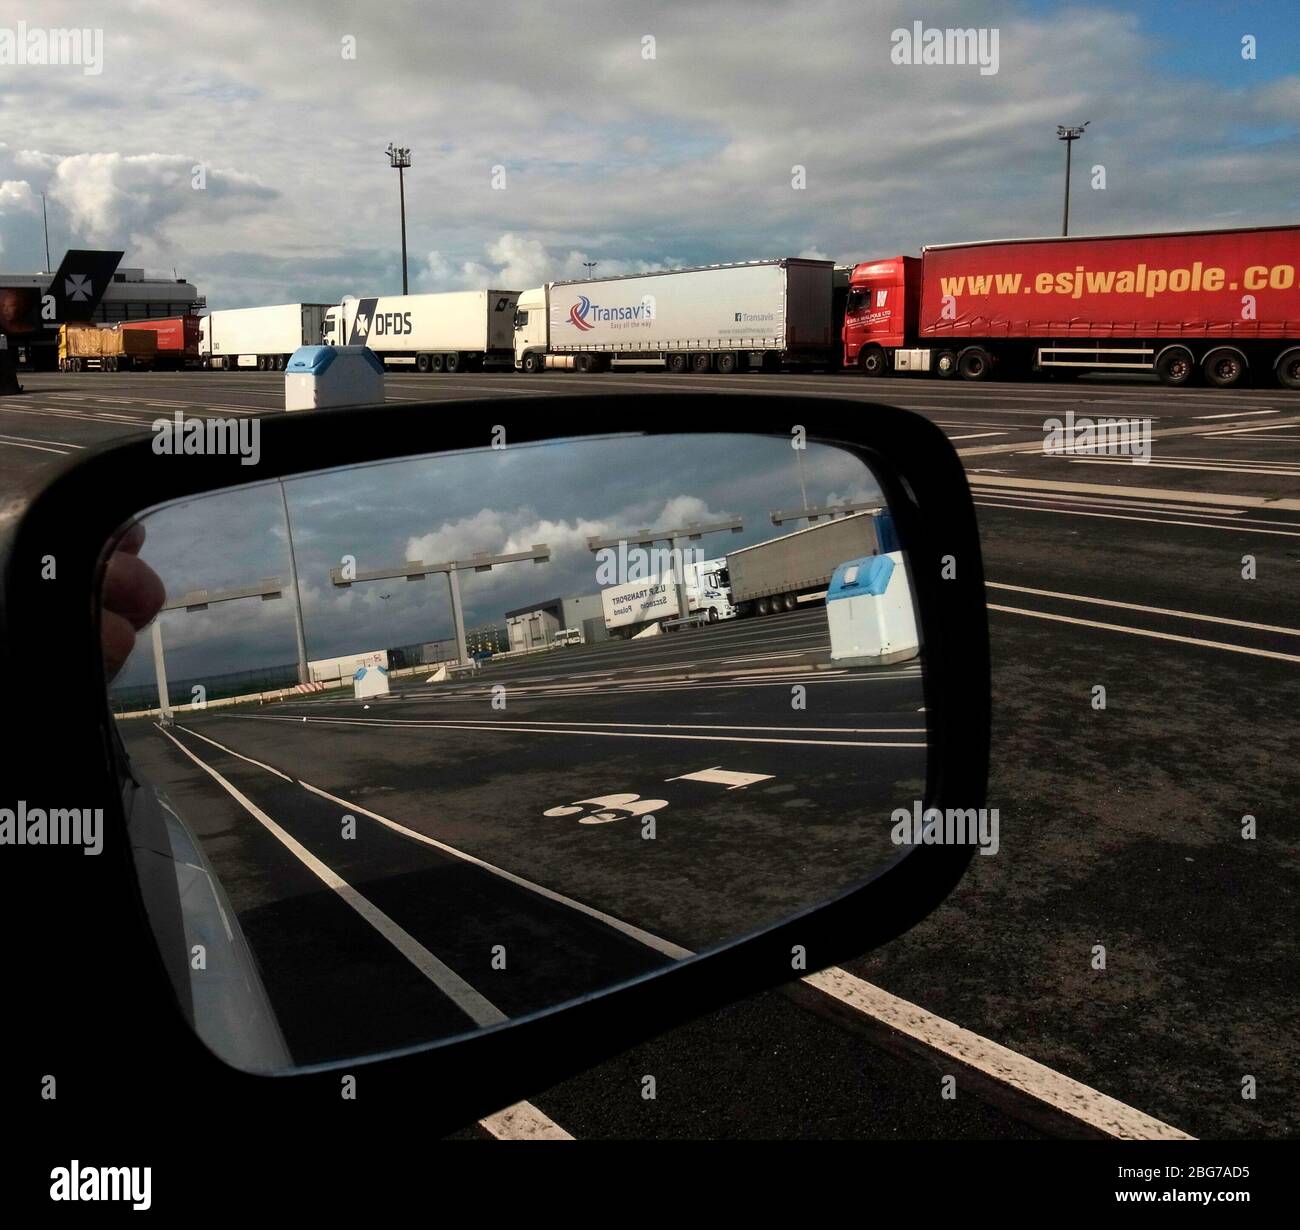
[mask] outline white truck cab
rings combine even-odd
[[[552,645],[580,645],[585,643],[582,630],[578,628],[568,628],[557,631],[553,638]]]
[[[549,343],[547,289],[544,285],[521,293],[516,305],[514,343],[514,369],[532,373],[543,369]]]

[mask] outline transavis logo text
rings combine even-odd
[[[608,306],[595,303],[586,295],[579,295],[576,302],[571,305],[567,319],[569,324],[584,332],[593,328],[596,323],[637,322],[649,322],[655,318],[655,304],[653,296],[646,295],[636,304]]]

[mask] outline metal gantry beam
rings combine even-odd
[[[775,510],[770,513],[771,522],[775,526],[779,526],[785,522],[806,519],[812,523],[822,517],[835,517],[861,511],[876,511],[884,506],[878,501],[848,502],[809,508],[792,510]]]
[[[434,574],[445,574],[447,578],[458,652],[458,664],[464,664],[468,657],[458,574],[462,571],[486,572],[497,566],[518,562],[532,561],[536,563],[549,562],[550,550],[548,544],[534,544],[529,550],[502,554],[477,553],[467,559],[428,563],[421,561],[409,561],[397,566],[357,572],[350,577],[344,575],[344,569],[338,567],[330,569],[330,580],[335,587],[344,588],[356,583],[396,579],[419,580]]]
[[[188,592],[178,599],[164,603],[151,625],[151,637],[161,720],[168,724],[174,719],[169,700],[161,626],[162,612],[179,610],[190,611],[204,610],[214,604],[256,597],[264,601],[277,599],[283,596],[284,584],[279,578],[266,578],[256,584],[219,590],[199,589]]]

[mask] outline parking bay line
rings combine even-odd
[[[787,738],[646,732],[621,730],[616,731],[581,729],[554,722],[532,726],[507,725],[493,722],[481,723],[379,719],[271,716],[223,714],[218,716],[241,720],[254,720],[394,728],[503,732],[508,733],[681,740],[715,742],[783,744],[823,747],[900,748],[926,749],[926,742],[914,742]]]
[[[986,581],[986,587],[1031,595],[1112,607],[1180,618],[1198,622],[1210,622],[1261,631],[1280,633],[1291,636],[1300,636],[1300,629],[1263,624],[1217,616],[1187,612],[1089,596],[1045,590],[990,581]]]
[[[211,777],[299,861],[369,924],[477,1025],[484,1027],[508,1020],[505,1014],[441,961],[403,928],[310,851],[250,800],[214,768],[205,763],[173,735],[158,725],[159,731]]]
[[[1043,1105],[1102,1134],[1119,1139],[1192,1139],[1186,1133],[1021,1054],[931,1013],[835,966],[803,978],[803,983],[834,1002],[836,1006],[909,1038],[924,1051],[943,1053],[984,1077],[988,1084]],[[352,812],[362,813],[402,834],[431,845],[551,899],[618,926],[620,930],[663,953],[683,960],[695,953],[494,866],[349,801],[298,779],[301,786]]]
[[[1156,631],[1112,624],[1074,617],[989,603],[988,610],[1021,615],[1052,621],[1168,641],[1291,662],[1300,663],[1300,655],[1278,652]]]

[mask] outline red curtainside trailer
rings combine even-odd
[[[144,330],[154,333],[157,341],[157,355],[153,365],[160,367],[180,368],[200,365],[200,317],[192,314],[152,320],[124,321],[119,327],[124,330]]]
[[[995,374],[1070,373],[1084,370],[1153,371],[1167,384],[1182,385],[1200,376],[1215,386],[1230,387],[1252,378],[1300,390],[1300,226],[1139,235],[1011,240],[925,247],[920,258],[904,256],[859,264],[852,271],[843,335],[845,363],[873,376],[895,371],[983,379]]]

